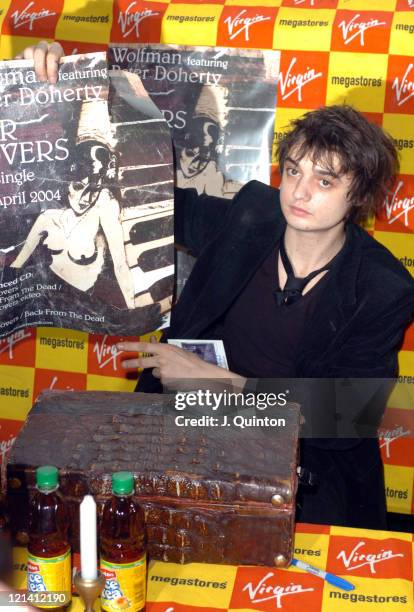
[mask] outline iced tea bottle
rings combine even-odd
[[[36,469],[36,492],[32,500],[29,513],[28,573],[28,600],[34,607],[56,610],[63,609],[71,602],[71,551],[67,536],[69,525],[65,505],[57,493],[58,487],[58,471],[56,467],[50,466],[43,466]]]
[[[141,507],[133,501],[134,483],[133,473],[128,472],[118,472],[112,475],[112,497],[104,504],[100,534],[100,569],[107,579],[101,595],[101,606],[103,610],[110,612],[120,611],[141,612],[145,610],[146,587],[146,545],[144,516]]]

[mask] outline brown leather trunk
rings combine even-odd
[[[27,511],[29,499],[34,490],[36,466],[50,464],[60,469],[60,492],[67,503],[71,518],[73,550],[79,551],[79,504],[85,494],[92,493],[100,508],[111,492],[111,473],[121,470],[133,471],[136,481],[135,498],[145,510],[149,554],[152,558],[181,563],[194,562],[271,565],[286,566],[291,560],[293,544],[299,409],[295,405],[255,412],[256,425],[236,426],[233,421],[234,414],[226,415],[230,426],[222,426],[224,415],[208,410],[205,418],[217,418],[217,424],[178,426],[176,417],[200,419],[202,408],[178,412],[174,407],[174,396],[102,392],[66,392],[52,391],[43,393],[33,408],[13,447],[8,465],[8,491],[13,531],[18,542],[24,543],[27,538]],[[256,420],[266,418],[285,418],[285,426],[259,426]],[[239,411],[239,416],[252,420],[252,412]]]

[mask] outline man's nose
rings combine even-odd
[[[294,197],[299,200],[304,200],[306,201],[310,199],[311,195],[311,190],[310,179],[304,176],[298,176],[293,193]]]

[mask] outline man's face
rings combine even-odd
[[[309,232],[314,231],[325,232],[343,223],[352,206],[347,198],[352,179],[351,175],[339,175],[339,160],[333,156],[331,168],[324,166],[322,162],[313,162],[308,153],[301,160],[295,159],[295,151],[293,150],[286,159],[280,189],[280,197],[282,210],[288,226],[296,230]]]

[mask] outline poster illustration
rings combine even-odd
[[[0,64],[0,254],[0,337],[24,327],[55,326],[109,334],[139,335],[161,327],[170,308],[174,274],[173,235],[173,177],[171,142],[167,124],[135,75],[124,72],[108,73],[105,53],[62,58],[58,83],[54,85],[37,82],[30,61],[4,62]]]
[[[280,55],[280,51],[239,49],[235,48],[145,44],[113,45],[109,49],[109,63],[112,68],[125,69],[139,76],[152,99],[160,109],[172,132],[175,160],[175,176],[177,186],[185,188],[195,188],[197,192],[231,199],[245,183],[253,178],[269,184],[272,145]],[[178,251],[177,294],[181,290],[191,270],[194,260],[184,253]]]
[[[139,76],[150,96],[159,108],[172,131],[175,151],[177,186],[196,188],[198,192],[225,197],[232,197],[244,183],[253,179],[269,182],[270,155],[273,133],[280,52],[276,51],[227,48],[149,44],[132,44],[127,47],[113,44],[109,49],[109,63],[112,68],[125,69]]]

